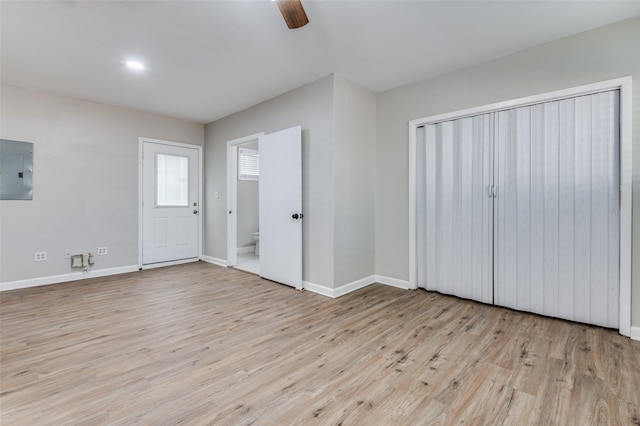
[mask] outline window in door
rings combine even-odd
[[[156,206],[161,207],[184,207],[188,206],[189,190],[189,158],[182,156],[163,154],[156,154]]]

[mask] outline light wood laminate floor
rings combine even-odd
[[[201,263],[0,293],[1,425],[145,424],[288,425],[415,425],[429,424],[590,425],[640,424],[640,343],[619,335],[616,331],[522,313],[420,290],[406,291],[377,284],[334,300],[270,282],[250,274]]]

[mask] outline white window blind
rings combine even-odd
[[[259,180],[259,152],[256,150],[245,148],[239,148],[238,163],[238,180],[252,180],[256,181]]]
[[[161,207],[188,206],[189,184],[189,158],[181,156],[162,154],[157,153],[156,158],[156,206]]]

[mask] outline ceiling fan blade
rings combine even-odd
[[[279,9],[289,29],[294,29],[299,28],[307,24],[309,20],[302,5],[300,0],[276,0]]]

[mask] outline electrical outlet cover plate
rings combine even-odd
[[[36,262],[45,261],[47,260],[47,252],[35,252],[34,257],[34,259]]]
[[[83,255],[79,254],[81,255],[72,255],[71,258],[71,267],[74,268],[79,268],[83,267]]]

